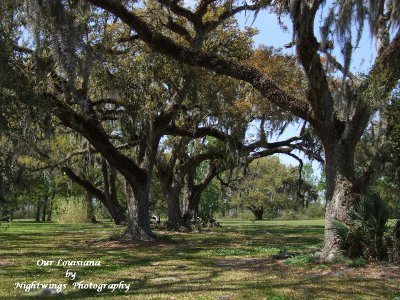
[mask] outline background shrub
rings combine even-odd
[[[57,200],[57,221],[61,223],[84,223],[88,222],[87,217],[87,209],[84,197],[58,197]]]

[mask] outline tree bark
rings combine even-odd
[[[261,220],[263,219],[263,215],[264,211],[263,207],[259,207],[249,206],[250,211],[254,214],[255,218],[255,220]]]
[[[156,165],[157,165],[157,175],[161,185],[161,189],[167,203],[167,227],[170,229],[177,229],[182,223],[182,214],[180,204],[179,196],[182,189],[181,178],[180,179],[181,172],[174,172],[174,166],[176,161],[177,160],[173,158],[168,164],[163,164],[162,160],[160,157]]]
[[[109,211],[116,225],[123,225],[126,221],[125,213],[124,212],[124,208],[118,203],[114,201],[110,202],[108,204]]]
[[[48,211],[47,217],[47,221],[50,222],[52,221],[52,217],[53,203],[53,199],[55,197],[52,197],[52,199],[51,199]]]
[[[259,210],[258,210],[254,212],[255,216],[255,220],[262,220],[263,218],[263,210],[261,209]]]
[[[144,241],[149,240],[153,240],[156,236],[151,230],[150,226],[149,205],[149,201],[150,181],[146,184],[142,184],[138,186],[133,190],[129,183],[125,182],[124,192],[125,192],[128,210],[128,217],[129,215],[127,226],[123,238],[129,241],[136,240],[140,240]]]
[[[91,144],[107,161],[112,166],[123,176],[125,184],[125,190],[128,207],[128,226],[124,237],[133,240],[150,240],[156,237],[150,230],[149,205],[149,196],[152,171],[157,153],[159,142],[163,134],[163,130],[177,112],[177,104],[173,99],[167,108],[161,113],[157,117],[153,122],[149,124],[150,128],[139,144],[139,149],[136,162],[127,156],[118,151],[111,142],[106,133],[99,120],[94,118],[95,114],[90,119],[86,118],[73,110],[55,96],[49,95],[57,107],[56,112],[57,116],[62,122],[66,126],[75,130],[83,135]],[[183,101],[183,97],[179,97],[178,101]],[[57,73],[52,75],[58,79]]]
[[[193,222],[196,222],[198,217],[199,206],[202,194],[206,189],[213,179],[218,173],[220,171],[213,162],[211,162],[208,173],[204,179],[200,183],[196,184],[194,182],[194,178],[196,175],[196,168],[187,173],[185,180],[185,212],[183,218],[184,224],[189,225]]]
[[[95,215],[93,203],[93,196],[91,193],[87,192],[86,195],[87,215],[86,220],[92,223],[96,223],[97,221]]]
[[[325,165],[327,186],[326,195],[325,233],[324,240],[324,245],[320,255],[322,260],[330,261],[334,260],[341,252],[340,240],[335,231],[334,221],[337,220],[348,224],[350,220],[349,211],[359,199],[361,192],[355,180],[354,168],[355,142],[353,141],[339,140],[332,138],[330,143],[325,146],[325,155],[326,161]]]
[[[197,221],[198,213],[198,207],[200,202],[201,194],[198,190],[198,186],[194,185],[194,177],[196,172],[196,168],[189,170],[186,175],[184,181],[184,207],[183,222],[186,226],[190,227],[190,223],[194,223]]]
[[[194,223],[197,221],[199,206],[201,198],[202,191],[198,190],[198,186],[193,186],[190,191],[188,191],[185,201],[186,207],[185,212],[183,216],[183,221],[185,225],[191,225],[189,224]]]
[[[44,200],[42,208],[42,215],[41,219],[43,223],[44,222],[46,221],[46,216],[48,204],[48,199],[47,196]]]
[[[139,189],[143,186],[149,186],[149,173],[124,154],[120,153],[111,142],[98,120],[92,119],[88,119],[77,113],[56,97],[50,96],[57,107],[56,111],[57,117],[61,120],[64,125],[81,133],[102,156],[116,169],[120,172],[130,189]],[[128,207],[128,226],[127,231],[133,240],[144,239],[149,239],[155,235],[151,233],[148,238],[143,235],[149,231],[150,220],[144,221],[143,218],[149,217],[148,207],[144,209],[142,204],[139,209],[135,202],[133,196],[127,197]],[[136,191],[135,199],[139,201],[143,200],[148,205],[148,196],[143,195],[144,191],[149,192],[147,188],[143,191],[141,190]],[[136,227],[142,225],[143,223],[145,227],[138,231],[138,235],[135,236]],[[136,220],[139,212],[141,221]],[[144,211],[144,217],[140,215]],[[133,215],[129,215],[132,211]],[[145,211],[147,209],[147,214]]]
[[[175,229],[181,225],[187,227],[188,223],[184,221],[180,204],[179,196],[186,182],[185,195],[185,205],[186,219],[193,219],[195,214],[197,219],[197,209],[196,208],[189,212],[188,207],[194,207],[193,200],[189,199],[192,192],[193,185],[193,178],[196,169],[202,162],[213,158],[223,156],[212,151],[203,153],[189,157],[185,149],[189,140],[185,137],[180,140],[179,143],[175,144],[171,157],[168,162],[160,157],[157,162],[157,173],[162,189],[163,194],[167,201],[168,221],[168,225],[171,229]],[[187,181],[190,176],[192,177],[191,182]],[[193,203],[189,205],[189,202]]]
[[[39,200],[36,206],[36,213],[35,220],[36,222],[40,222],[40,208],[41,206]]]
[[[182,214],[180,206],[179,196],[180,192],[181,189],[171,187],[171,189],[165,191],[164,194],[166,198],[167,204],[168,227],[172,229],[178,227],[182,224]]]
[[[163,115],[162,113],[154,122],[150,124],[150,128],[146,137],[146,142],[140,145],[139,148],[137,160],[141,169],[145,176],[140,180],[135,180],[134,185],[127,181],[125,181],[125,188],[127,197],[128,209],[128,225],[123,238],[130,240],[139,240],[144,241],[153,240],[157,237],[152,231],[150,225],[150,214],[149,210],[150,204],[150,192],[152,173],[158,149],[159,142],[161,137],[160,130],[164,124],[162,123]]]
[[[104,194],[104,203],[111,215],[116,225],[122,225],[125,220],[124,209],[120,204],[117,197],[116,186],[116,173],[115,169],[107,164],[106,160],[103,157],[101,162],[102,168]]]

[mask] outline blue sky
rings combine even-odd
[[[259,34],[254,37],[255,47],[261,44],[268,46],[273,46],[277,48],[283,48],[284,52],[290,54],[294,54],[294,47],[287,49],[283,47],[292,41],[292,30],[289,18],[283,16],[281,19],[288,29],[287,31],[282,30],[279,25],[277,16],[269,13],[263,9],[258,15],[254,21],[254,13],[250,12],[243,12],[236,16],[242,29],[246,26],[257,28],[259,30]],[[366,22],[364,29],[363,36],[352,58],[351,70],[356,73],[368,71],[374,61],[376,54],[374,41],[370,37],[368,24]],[[319,39],[319,28],[321,25],[321,13],[317,13],[318,17],[315,23],[315,32]],[[340,61],[342,57],[341,50],[336,42],[333,53]],[[324,15],[324,11],[322,11],[322,15]]]

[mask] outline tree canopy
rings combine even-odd
[[[334,221],[351,222],[349,212],[375,181],[383,164],[391,158],[383,152],[395,148],[397,120],[388,113],[394,106],[393,96],[400,78],[400,17],[398,1],[370,1],[364,0],[331,2],[318,0],[268,1],[198,1],[191,6],[179,1],[145,1],[90,0],[84,1],[48,0],[6,1],[2,3],[0,27],[0,145],[3,149],[0,162],[0,190],[4,198],[6,186],[28,167],[57,169],[84,188],[88,195],[95,195],[107,208],[117,223],[123,223],[126,204],[127,227],[124,238],[145,240],[156,238],[150,227],[151,192],[155,177],[160,183],[160,190],[167,201],[169,223],[175,228],[196,220],[202,194],[219,179],[221,184],[229,185],[220,174],[250,164],[250,171],[258,159],[279,153],[293,157],[304,167],[297,151],[323,163],[326,176],[326,218],[325,242],[320,256],[330,261],[340,252],[341,243],[333,231]],[[273,41],[265,41],[265,45],[254,49],[253,40],[256,30],[249,28],[241,29],[235,16],[242,12],[253,12],[256,16],[262,9],[277,15],[279,20],[285,15],[292,30],[294,55],[288,55],[273,47]],[[367,22],[377,47],[375,61],[366,74],[351,74],[350,69],[352,55],[364,33],[363,28]],[[289,184],[281,175],[270,179],[271,189],[263,191],[260,181],[249,182],[248,190],[254,190],[255,198]],[[272,136],[281,134],[288,124],[300,124],[300,135],[279,141],[271,141]],[[272,158],[261,170],[252,172],[268,175],[274,167],[277,173],[286,173]],[[249,140],[247,134],[251,126],[258,127],[255,139]],[[321,14],[323,21],[320,34],[316,32],[317,14]],[[338,48],[344,53],[341,61],[331,53]],[[181,208],[179,195],[184,195],[184,204]],[[313,192],[310,187],[307,197],[311,197]]]

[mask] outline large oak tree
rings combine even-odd
[[[308,85],[306,99],[302,99],[289,94],[266,76],[258,69],[229,58],[196,47],[196,43],[182,43],[167,36],[160,31],[156,30],[132,7],[125,6],[123,2],[112,0],[87,0],[91,3],[110,12],[127,24],[145,42],[154,50],[187,64],[201,66],[222,75],[226,75],[248,82],[267,99],[277,106],[310,123],[323,144],[325,156],[325,167],[327,183],[327,204],[324,246],[321,255],[324,259],[333,259],[340,250],[339,241],[333,230],[333,220],[338,219],[344,221],[350,220],[347,213],[357,200],[368,179],[368,166],[365,173],[356,178],[354,164],[355,148],[366,128],[371,116],[383,106],[400,78],[400,40],[398,3],[394,1],[341,1],[333,3],[323,29],[324,38],[318,40],[315,31],[317,14],[326,3],[320,0],[262,1],[251,4],[242,4],[229,0],[220,2],[212,1],[199,1],[191,8],[186,7],[179,1],[159,1],[171,14],[171,21],[167,25],[173,32],[189,41],[200,41],[228,18],[243,10],[257,10],[268,7],[275,13],[289,15],[292,23],[297,57],[307,77]],[[358,38],[352,39],[352,25],[356,24],[360,25],[358,31],[361,35],[363,22],[368,17],[372,33],[377,41],[377,59],[368,73],[359,80],[348,71],[351,54],[356,46]],[[332,44],[327,38],[330,32],[336,32],[345,54],[344,64],[338,63],[328,51]],[[326,56],[334,67],[343,73],[343,84],[338,88],[330,84],[327,70],[322,61],[321,56]],[[206,13],[217,10],[219,15],[210,17]],[[373,157],[369,166],[373,166],[375,162]],[[393,38],[390,38],[389,32],[393,32]],[[184,20],[185,27],[179,21]]]

